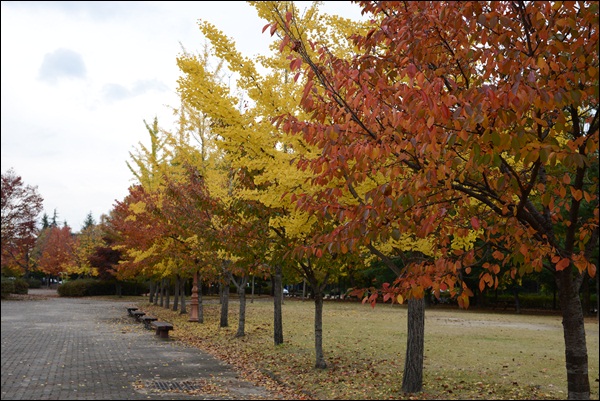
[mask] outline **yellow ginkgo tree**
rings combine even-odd
[[[259,258],[272,268],[276,277],[282,267],[294,269],[312,285],[315,302],[316,367],[326,367],[322,349],[322,320],[323,290],[329,279],[339,271],[346,257],[335,257],[318,252],[304,252],[308,241],[312,241],[315,233],[330,229],[329,224],[294,207],[293,193],[310,191],[313,185],[310,181],[313,173],[296,168],[296,162],[301,155],[315,153],[315,148],[299,138],[287,134],[273,122],[273,117],[282,112],[298,113],[303,118],[310,118],[298,107],[301,94],[300,81],[292,74],[288,57],[275,49],[271,56],[257,56],[254,61],[237,51],[234,43],[213,25],[207,22],[200,22],[200,30],[211,43],[217,65],[221,61],[236,78],[234,88],[224,85],[212,71],[208,59],[187,55],[178,58],[178,64],[183,74],[179,81],[179,90],[183,100],[193,108],[209,118],[211,130],[215,137],[217,145],[235,177],[236,186],[231,192],[234,202],[247,205],[242,210],[254,209],[254,218],[266,219],[268,232]],[[350,28],[338,21],[328,27],[329,20],[320,16],[317,4],[307,10],[303,20],[308,34],[323,35],[335,43],[343,35],[335,29]],[[277,317],[280,306],[280,285],[275,291],[275,344],[282,342],[281,327]],[[253,2],[260,17],[265,17],[271,11],[261,2]]]

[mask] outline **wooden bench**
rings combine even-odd
[[[152,329],[151,322],[156,321],[157,321],[157,319],[156,317],[148,316],[143,316],[139,319],[143,322],[146,329]]]
[[[141,321],[140,319],[145,315],[145,313],[140,311],[133,311],[132,314],[132,316],[136,318],[136,320]]]
[[[133,316],[133,312],[138,310],[138,308],[136,307],[127,307],[127,311],[130,316]]]
[[[168,332],[173,329],[173,325],[171,323],[155,321],[150,322],[155,329],[156,329],[156,333],[155,334],[160,336],[160,338],[169,338]]]

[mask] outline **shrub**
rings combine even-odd
[[[26,280],[21,278],[18,278],[14,280],[14,293],[17,294],[27,294],[28,292],[29,285]]]
[[[117,291],[117,281],[111,280],[85,279],[77,279],[65,283],[58,287],[58,293],[60,296],[73,297],[107,295],[116,295]],[[121,282],[121,295],[140,295],[148,292],[148,287],[146,284],[135,282]]]
[[[10,279],[8,278],[2,277],[1,282],[1,298],[5,298],[9,296],[11,294],[15,292],[15,290],[14,279]]]
[[[148,293],[149,291],[149,287],[148,283],[143,283],[131,281],[120,282],[122,286],[121,290],[123,295],[129,295],[136,296]],[[113,282],[113,286],[117,283]]]
[[[86,291],[87,285],[86,280],[75,280],[64,283],[58,287],[57,291],[59,296],[70,297],[81,297],[86,295]]]
[[[42,281],[38,279],[34,278],[28,278],[27,281],[29,288],[41,288],[42,284]]]

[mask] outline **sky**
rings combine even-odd
[[[75,233],[79,231],[90,212],[96,222],[128,194],[128,187],[136,182],[127,164],[141,144],[149,145],[149,135],[144,122],[151,124],[156,116],[161,127],[170,131],[175,126],[172,108],[178,105],[176,90],[179,73],[175,60],[183,49],[191,53],[199,52],[206,43],[197,25],[199,19],[208,21],[234,40],[239,51],[249,57],[267,53],[271,38],[268,31],[261,33],[268,21],[259,19],[253,7],[244,2],[200,1],[1,1],[1,170],[4,175],[10,168],[28,185],[35,186],[44,200],[44,213],[51,217],[56,213],[59,224],[67,223]],[[351,2],[325,1],[322,11],[355,19],[360,19],[360,8]],[[298,2],[301,10],[309,2]]]

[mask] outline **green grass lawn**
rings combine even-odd
[[[312,301],[286,299],[283,308],[284,344],[276,347],[273,343],[273,306],[271,298],[261,298],[247,304],[246,337],[235,338],[239,304],[235,298],[230,299],[229,328],[219,328],[220,305],[216,299],[205,299],[205,323],[188,323],[188,316],[149,303],[137,297],[139,308],[148,313],[173,323],[175,328],[171,333],[172,338],[202,349],[234,365],[249,379],[278,391],[286,398],[351,399],[565,399],[567,395],[563,334],[560,316],[486,312],[446,307],[431,307],[426,310],[425,330],[424,393],[410,395],[402,393],[401,386],[406,346],[407,310],[405,305],[380,304],[373,309],[367,304],[334,301],[325,302],[323,320],[325,357],[329,367],[324,370],[314,370],[314,305]],[[598,321],[594,318],[586,321],[591,399],[598,399]]]

